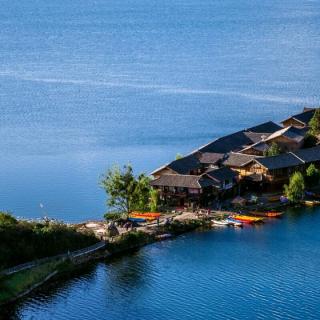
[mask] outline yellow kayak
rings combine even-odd
[[[255,222],[259,222],[263,221],[263,218],[261,217],[250,216],[242,215],[234,215],[233,218],[243,222],[251,223]]]

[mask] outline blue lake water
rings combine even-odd
[[[132,162],[137,172],[148,172],[173,158],[177,152],[186,153],[221,135],[267,120],[279,121],[307,105],[318,105],[320,88],[320,2],[311,0],[269,1],[237,0],[149,0],[41,1],[11,0],[0,2],[0,208],[24,217],[38,217],[44,214],[68,221],[78,221],[101,217],[105,210],[105,196],[98,186],[99,177],[111,164]],[[9,319],[294,319],[319,319],[319,234],[320,210],[303,210],[289,213],[284,219],[271,221],[259,227],[249,227],[242,230],[224,229],[188,234],[174,240],[148,246],[134,254],[107,262],[94,264],[67,280],[56,283],[13,306],[0,309],[0,318]],[[44,211],[39,210],[39,203],[44,203]]]
[[[62,319],[96,320],[141,319],[266,319],[320,319],[319,305],[320,293],[319,263],[320,257],[319,240],[320,209],[303,210],[290,210],[283,219],[270,219],[262,225],[250,226],[239,229],[219,227],[211,231],[189,233],[172,240],[149,245],[134,253],[105,262],[96,263],[80,271],[71,278],[51,284],[50,288],[42,289],[15,305],[7,307],[0,311],[0,318],[7,319]]]
[[[106,211],[104,194],[98,187],[99,176],[114,163],[124,164],[131,161],[137,172],[144,171],[148,173],[153,169],[174,158],[176,153],[186,153],[221,135],[267,120],[278,121],[308,105],[319,105],[320,54],[319,1],[292,0],[288,1],[216,0],[170,0],[159,1],[149,0],[41,1],[11,0],[1,2],[0,23],[0,208],[14,212],[17,216],[38,217],[44,214],[69,221],[77,221],[100,217]],[[44,203],[44,210],[40,210],[39,203]]]

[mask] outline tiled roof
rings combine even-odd
[[[222,182],[226,180],[231,180],[238,176],[238,173],[226,167],[222,167],[222,168],[217,169],[206,172],[207,175],[217,181]]]
[[[252,145],[247,147],[240,151],[240,152],[244,152],[243,151],[252,149],[255,150],[262,152],[263,152],[269,149],[269,145],[263,141],[260,141]]]
[[[311,148],[301,149],[293,153],[296,155],[296,156],[307,163],[311,162],[320,161],[320,146],[316,146]]]
[[[154,186],[180,187],[189,188],[201,189],[201,188],[209,186],[212,186],[216,184],[216,182],[209,178],[205,176],[188,175],[184,175],[176,174],[178,175],[170,174],[165,174],[167,175],[163,175],[157,179],[151,181],[151,185]]]
[[[269,121],[256,126],[250,128],[245,131],[248,131],[258,133],[270,133],[270,134],[281,129],[282,127],[275,123],[271,121]]]
[[[256,142],[261,140],[263,136],[265,137],[276,131],[282,128],[276,124],[272,122],[267,122],[262,124],[245,130],[239,131],[229,135],[219,138],[212,142],[206,145],[199,149],[200,152],[225,153],[233,151],[238,151],[242,149],[247,146],[251,145]],[[265,132],[261,130],[266,130]]]
[[[222,153],[203,153],[199,155],[199,161],[204,164],[215,164],[219,162],[223,159],[225,155]]]
[[[316,109],[315,108],[313,109],[305,109],[308,110],[301,113],[294,115],[282,121],[282,123],[291,119],[294,119],[306,125],[308,125],[308,124],[312,118]]]
[[[167,167],[168,167],[173,170],[179,174],[189,174],[190,171],[201,167],[201,164],[198,157],[195,153],[194,153],[174,161],[168,164]]]
[[[249,163],[257,157],[253,155],[242,154],[240,153],[230,153],[228,158],[224,161],[224,165],[232,167],[241,167]]]
[[[301,161],[297,156],[290,152],[289,153],[281,154],[276,156],[255,158],[255,161],[260,164],[266,168],[271,170],[274,169],[278,169],[290,167],[294,167],[302,164],[305,162]]]
[[[281,136],[283,136],[291,140],[293,140],[299,143],[300,142],[304,139],[304,136],[306,132],[306,129],[302,129],[296,128],[292,126],[290,126],[277,131],[269,136],[265,141],[269,141]]]

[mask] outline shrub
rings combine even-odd
[[[290,178],[289,185],[285,185],[284,188],[285,194],[286,196],[291,202],[296,203],[303,199],[305,192],[305,184],[303,176],[300,172],[295,172]]]

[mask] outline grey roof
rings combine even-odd
[[[281,136],[283,136],[298,143],[302,141],[307,131],[308,130],[304,128],[300,129],[292,126],[290,126],[277,131],[269,136],[265,141],[269,141]]]
[[[238,176],[239,174],[236,172],[226,167],[222,167],[222,168],[217,169],[206,172],[207,175],[215,180],[219,182],[222,182],[226,180],[231,180]]]
[[[252,145],[247,147],[240,151],[241,152],[245,151],[246,150],[253,149],[258,151],[263,152],[269,149],[269,145],[263,141],[260,141]]]
[[[294,167],[302,164],[305,163],[293,154],[294,153],[288,152],[290,153],[281,154],[276,156],[255,158],[255,161],[270,170],[274,169],[278,169],[290,167]]]
[[[257,157],[253,155],[242,154],[240,153],[230,153],[228,158],[224,161],[224,165],[232,167],[241,167],[251,162],[252,161]]]
[[[302,123],[306,125],[308,125],[308,124],[312,118],[315,112],[316,108],[312,109],[305,109],[307,110],[301,113],[297,114],[296,114],[282,121],[282,123],[288,120],[293,119],[297,120]]]
[[[249,131],[257,133],[268,133],[270,134],[281,129],[282,127],[275,123],[271,121],[270,121],[263,123],[259,125],[250,128],[246,130]]]
[[[245,135],[251,140],[251,144],[254,143],[260,142],[263,139],[267,138],[269,135],[270,137],[270,133],[262,133],[248,132],[244,132]]]
[[[301,149],[293,153],[299,158],[307,163],[311,162],[320,161],[320,145],[318,146],[310,148],[302,149]]]
[[[225,156],[223,153],[211,153],[208,152],[200,154],[199,159],[200,162],[204,164],[216,164],[220,162]]]
[[[172,174],[165,174],[167,175],[163,175],[157,179],[151,181],[151,185],[154,186],[180,187],[191,188],[200,189],[204,187],[216,185],[216,182],[209,178],[205,176],[188,175]]]
[[[201,167],[201,164],[198,156],[194,153],[174,161],[166,166],[173,170],[179,174],[189,174],[191,170],[194,170]]]
[[[251,145],[262,139],[262,136],[267,136],[272,133],[282,128],[276,124],[272,122],[267,122],[257,126],[244,130],[236,132],[226,136],[219,138],[212,142],[206,145],[198,150],[202,152],[223,153],[228,153],[232,151],[238,151],[242,149],[247,146]],[[261,131],[265,129],[267,131]]]

